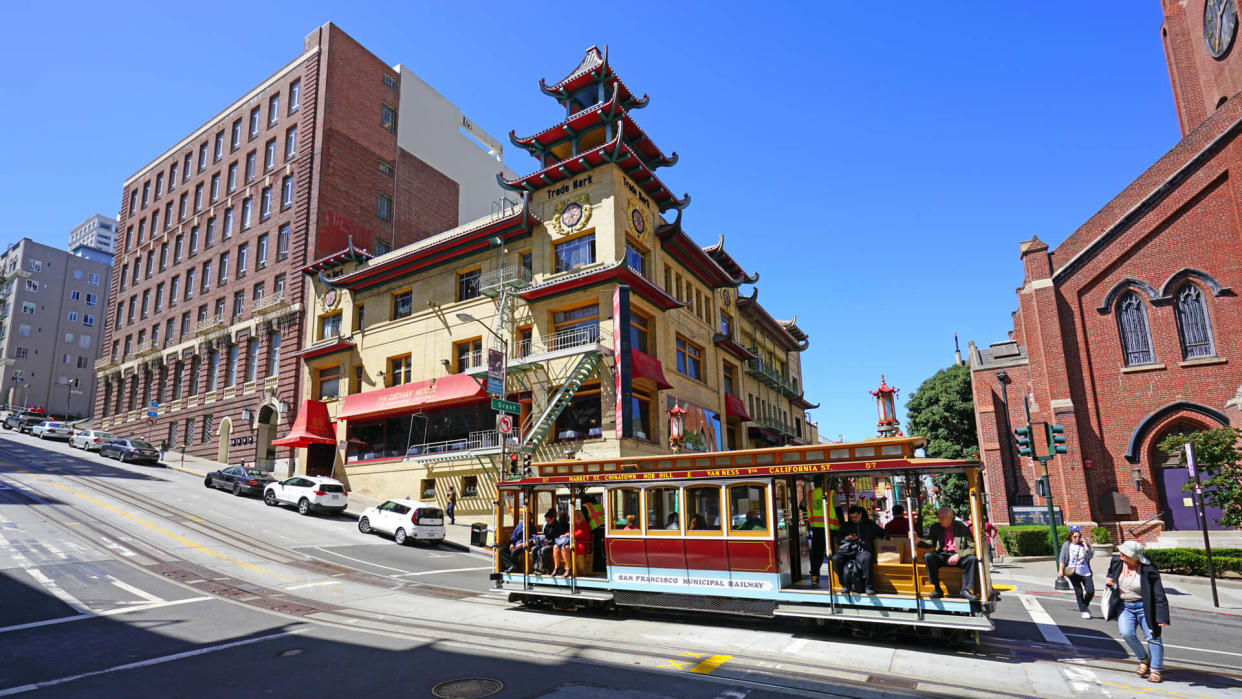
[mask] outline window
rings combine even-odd
[[[650,349],[651,345],[650,341],[650,320],[647,316],[633,309],[631,310],[630,337],[630,342],[631,348],[639,351],[645,354],[651,354]]]
[[[478,495],[478,476],[463,476],[461,497],[472,497]]]
[[[225,382],[226,387],[236,386],[238,356],[239,348],[235,342],[228,346],[228,358],[225,368],[226,375]]]
[[[376,256],[384,255],[391,251],[391,244],[387,240],[376,238],[374,241]]]
[[[280,227],[278,231],[277,247],[276,256],[277,260],[283,260],[287,258],[289,253],[290,233],[290,224],[285,224]]]
[[[78,322],[78,311],[69,311],[67,314],[67,320],[70,322]],[[149,294],[149,290],[144,293],[144,308],[147,296],[145,295]],[[144,309],[144,317],[146,315]]]
[[[596,342],[599,338],[599,313],[597,303],[573,309],[553,313],[553,335],[548,350],[553,351],[575,347]]]
[[[394,172],[392,165],[380,159],[379,164],[379,171],[380,173],[389,177],[392,177]]]
[[[729,516],[729,535],[756,536],[768,536],[768,528],[767,488],[763,485],[753,484],[741,484],[728,486]]]
[[[24,359],[28,358],[29,354],[28,348],[16,346],[14,356],[17,359]]]
[[[37,293],[39,290],[39,282],[34,280],[27,279],[25,282],[25,290],[29,292]]]
[[[280,349],[282,340],[282,336],[280,332],[276,331],[269,336],[269,344],[267,368],[267,376],[276,376],[279,367],[280,357]]]
[[[678,372],[697,380],[702,380],[702,348],[679,336],[676,339],[676,367]]]
[[[96,306],[98,301],[98,297],[96,294],[88,293],[86,295],[86,306],[91,307]]]
[[[225,209],[222,231],[222,238],[227,239],[231,237],[233,232],[234,210],[232,206]]]
[[[685,488],[685,499],[687,527],[687,533],[707,532],[718,533],[722,530],[719,486],[695,486]]]
[[[189,200],[188,202],[189,194],[184,192],[179,199],[178,216],[178,221],[183,221],[188,211]]]
[[[19,324],[18,329],[18,335],[20,336],[27,337],[31,336],[31,326],[26,324]]]
[[[244,290],[239,290],[234,292],[233,296],[232,313],[234,319],[240,318],[244,312],[245,292]]]
[[[554,429],[556,441],[592,439],[601,437],[602,406],[600,384],[594,384],[581,387],[556,421]]]
[[[390,89],[396,89],[397,85],[396,80],[388,74],[382,74],[382,80],[383,84]]]
[[[154,250],[147,251],[145,270],[145,278],[150,279],[153,275],[154,271],[155,259]]]
[[[643,277],[647,277],[646,258],[646,253],[634,246],[627,243],[626,248],[626,262],[629,267]]]
[[[76,337],[74,333],[65,333],[64,340],[67,344],[71,344],[75,341]]]
[[[558,273],[572,270],[595,262],[595,237],[593,233],[553,246],[555,259],[554,272]]]
[[[148,206],[150,199],[150,181],[143,183],[142,198],[142,208],[144,209]]]
[[[385,103],[381,105],[381,119],[380,124],[382,128],[391,131],[395,131],[396,115],[396,109]]]
[[[260,107],[255,107],[250,111],[249,124],[249,138],[253,139],[258,136],[261,122],[261,111]]]
[[[158,201],[161,197],[162,193],[163,181],[164,176],[162,172],[156,175],[155,184],[154,197],[154,201]]]
[[[167,268],[168,256],[168,243],[166,242],[161,245],[159,257],[159,271],[163,271]]]
[[[1118,303],[1118,322],[1124,356],[1125,366],[1131,366],[1154,363],[1154,355],[1152,351],[1145,304],[1141,297],[1133,290],[1123,296]]]
[[[123,290],[127,287],[129,272],[128,263],[122,265],[120,276],[120,289]]]
[[[319,400],[336,399],[339,395],[340,365],[322,368],[317,371],[317,378],[316,382],[317,386]]]
[[[282,210],[291,207],[293,199],[293,176],[286,176],[282,179],[281,192],[281,206]]]
[[[224,142],[225,136],[223,131],[216,134],[214,152],[214,158],[213,162],[218,162],[222,159],[224,151]]]
[[[736,396],[736,367],[728,362],[723,362],[723,388],[725,393]]]
[[[269,238],[268,234],[262,234],[257,238],[256,251],[256,270],[261,270],[267,265],[268,249],[268,242]]]
[[[180,328],[181,326],[181,335],[184,337],[189,335],[190,331],[191,316],[189,311],[187,311],[182,314]]]
[[[243,243],[238,247],[237,270],[237,275],[239,279],[245,276],[248,266],[248,261],[249,243]]]
[[[175,190],[177,183],[178,164],[174,163],[170,166],[169,177],[169,191]],[[187,164],[189,161],[189,156],[187,156]]]
[[[286,131],[285,148],[285,159],[288,160],[294,157],[296,153],[297,139],[297,125],[291,127]]]
[[[252,298],[252,305],[256,305],[263,299],[265,292],[265,285],[263,282],[259,282],[253,287]]]
[[[219,260],[218,279],[217,285],[222,286],[227,283],[229,272],[229,262],[230,254],[228,251],[221,253]]]
[[[246,155],[245,164],[245,181],[249,183],[253,182],[256,176],[257,153],[253,151]]]
[[[210,186],[210,200],[213,204],[219,200],[220,192],[220,173],[212,174]]]
[[[379,193],[377,199],[377,216],[383,220],[387,221],[391,220],[392,214],[392,199],[383,193]]]
[[[191,269],[186,270],[186,278],[184,299],[188,301],[193,298],[193,294],[195,286],[195,269],[191,268]]]
[[[79,347],[85,349],[90,348],[92,341],[91,335],[84,334],[79,337]],[[93,317],[88,315],[86,318],[91,318],[93,326]],[[84,319],[84,325],[86,324]]]
[[[128,215],[132,216],[135,213],[137,205],[137,190],[130,190],[130,197],[128,209]]]
[[[732,316],[727,313],[721,312],[720,317],[720,334],[730,339],[732,338],[733,322]]]
[[[163,303],[165,288],[165,283],[163,282],[157,283],[154,309],[157,313],[163,309]]]
[[[152,212],[151,217],[151,237],[153,238],[158,234],[159,228],[159,223],[160,211],[157,209]],[[139,243],[142,239],[141,233],[143,232],[140,224],[139,237]]]
[[[36,304],[31,302],[23,302],[22,306],[22,310],[23,314],[32,315],[36,313],[37,309]]]
[[[476,269],[466,272],[458,273],[457,278],[457,301],[464,301],[478,297],[480,293],[479,287],[481,275],[481,269]]]
[[[411,355],[407,354],[402,356],[389,358],[389,380],[388,385],[392,386],[410,383],[412,379],[412,362]]]
[[[480,366],[482,365],[482,341],[480,337],[473,339],[454,343],[454,355],[456,359],[455,370],[456,373],[462,373],[468,369]]]
[[[1205,302],[1202,292],[1196,285],[1188,283],[1175,294],[1175,307],[1178,330],[1184,359],[1189,360],[1211,357],[1215,356],[1213,339]]]
[[[204,184],[201,183],[196,186],[194,196],[194,211],[197,212],[201,211],[203,206],[204,190]]]
[[[200,293],[206,294],[210,290],[212,261],[209,260],[204,262],[202,268]]]
[[[646,489],[647,517],[646,529],[648,535],[655,534],[659,535],[664,534],[679,535],[681,527],[680,520],[680,493],[678,487],[657,487]]]
[[[249,383],[255,381],[257,376],[259,349],[259,342],[258,338],[250,338],[247,343],[246,367],[245,372],[245,382]]]
[[[192,256],[198,252],[199,234],[199,228],[196,226],[191,228],[189,243],[189,255]],[[214,237],[214,218],[208,220],[208,229]]]
[[[355,302],[353,315],[353,331],[361,331],[364,327],[365,304]]]
[[[391,315],[393,320],[409,317],[412,313],[412,290],[406,290],[400,292],[394,293],[392,297],[392,313]]]
[[[213,428],[213,416],[211,413],[204,415],[204,421],[202,426],[201,443],[208,443],[211,439]]]
[[[269,171],[273,169],[275,165],[276,155],[276,141],[274,138],[267,141],[265,148],[265,158],[264,165],[265,171]]]
[[[325,340],[338,337],[340,335],[341,327],[342,314],[339,310],[338,312],[321,317],[320,325],[319,340]]]
[[[214,349],[208,353],[207,380],[207,388],[208,392],[217,390],[218,384],[219,351]]]
[[[207,165],[208,143],[204,142],[199,146],[198,159],[198,167],[197,171],[200,173],[204,171]],[[187,177],[188,175],[188,167],[187,169]]]
[[[139,221],[136,241],[138,245],[141,245],[145,233],[146,219],[144,219]],[[127,248],[128,251],[128,245]]]
[[[190,378],[188,388],[188,394],[191,396],[197,395],[199,388],[199,378],[201,371],[201,357],[195,354],[191,360]],[[189,424],[193,424],[193,420],[191,419]]]
[[[173,277],[169,283],[169,307],[175,307],[178,303],[180,292],[180,275]]]
[[[261,221],[270,218],[272,210],[272,192],[270,187],[266,187],[261,192],[261,212],[260,210]]]
[[[231,150],[235,150],[239,148],[242,140],[242,129],[243,127],[241,119],[237,119],[233,124],[232,129],[231,146]]]
[[[268,111],[268,126],[274,125],[278,122],[279,116],[280,95],[277,93],[269,98]]]
[[[227,190],[230,194],[236,190],[237,186],[238,163],[234,162],[229,165],[227,177]]]
[[[300,80],[297,80],[290,84],[289,93],[289,113],[292,114],[298,111],[300,104]]]
[[[529,251],[525,251],[519,254],[519,261],[520,267],[524,272],[527,280],[531,280],[533,277],[533,254]]]
[[[609,493],[608,532],[614,533],[640,535],[642,524],[641,499],[641,491],[636,488],[613,488]]]
[[[278,296],[284,295],[286,275],[283,273],[277,275],[274,280],[273,289],[273,293]]]
[[[654,435],[652,431],[651,412],[652,399],[650,394],[642,390],[634,389],[632,393],[632,414],[633,436],[637,440],[653,441]]]

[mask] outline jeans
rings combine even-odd
[[[1144,605],[1142,601],[1123,601],[1123,605],[1118,621],[1119,632],[1141,662],[1150,658],[1150,669],[1159,671],[1163,669],[1163,645],[1161,637],[1153,637],[1144,612]],[[1143,642],[1137,637],[1137,630],[1141,627],[1151,653],[1144,649]]]
[[[1092,575],[1083,576],[1076,573],[1072,573],[1066,576],[1072,585],[1074,590],[1078,606],[1080,612],[1089,612],[1089,606],[1095,594],[1095,590]]]

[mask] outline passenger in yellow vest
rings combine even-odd
[[[827,491],[827,498],[829,512],[826,517],[824,511],[825,493],[823,487],[823,476],[815,476],[813,480],[814,487],[808,497],[810,501],[808,507],[804,505],[803,510],[809,513],[808,524],[811,535],[810,570],[812,584],[819,585],[819,574],[826,556],[825,522],[830,530],[836,531],[839,525],[835,511],[835,490]]]
[[[593,569],[601,572],[604,568],[605,512],[603,506],[597,503],[595,497],[588,495],[583,498],[582,512],[586,519],[591,531],[592,541]]]

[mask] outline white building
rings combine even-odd
[[[115,251],[117,224],[117,220],[102,215],[96,214],[74,228],[70,234],[69,250],[71,254],[93,260],[111,266]]]

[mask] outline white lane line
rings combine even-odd
[[[79,613],[92,613],[91,609],[75,597],[62,589],[57,583],[36,568],[25,568],[26,572],[46,589],[56,597]]]
[[[1098,676],[1090,669],[1082,666],[1060,665],[1060,670],[1073,690],[1073,696],[1083,696],[1089,693],[1105,696],[1112,696],[1099,685]]]
[[[1222,654],[1239,657],[1242,657],[1242,653],[1233,652],[1211,649],[1181,646],[1164,643],[1164,648],[1173,648],[1201,652]],[[1065,636],[1074,637],[1103,641],[1114,642],[1118,640],[1108,635],[1098,635],[1082,634],[1066,632]]]
[[[348,556],[341,554],[328,551],[320,547],[312,547],[316,550],[320,551],[325,554],[342,558],[364,564],[370,566],[380,568],[385,568],[389,570],[397,571],[404,574],[408,572],[406,570],[380,564]]]
[[[299,629],[265,636],[200,648],[184,652],[116,666],[109,668],[0,690],[0,697],[18,694],[67,683],[81,679],[151,666],[211,653],[231,648],[259,643],[304,633],[310,629]]]
[[[320,586],[335,585],[340,584],[339,581],[332,580],[334,581],[323,581],[298,584],[284,587],[283,589],[287,591],[302,589]]]
[[[82,614],[9,626],[0,628],[0,633],[15,631],[95,618],[134,613],[149,610],[216,599],[208,596],[202,596],[153,604],[113,609],[91,614]]]
[[[405,573],[393,576],[394,577],[405,577],[418,576],[447,573],[470,572],[486,570],[493,570],[490,565],[485,567],[476,567],[452,569],[435,570]]]
[[[797,639],[790,643],[787,647],[783,649],[782,654],[789,655],[795,654],[801,651],[804,646],[808,643],[808,639]]]
[[[108,575],[105,579],[116,587],[135,595],[145,600],[150,603],[163,603],[165,600],[122,581],[116,579]]]
[[[101,540],[104,546],[109,549],[122,556],[130,557],[135,555],[135,553],[115,542],[110,539],[105,538]]]
[[[1064,645],[1072,645],[1069,640],[1053,619],[1043,608],[1037,599],[1030,595],[1019,595],[1021,601],[1044,638],[1049,642]]]
[[[67,559],[67,555],[62,551],[53,545],[49,543],[42,543],[41,545],[50,553],[57,556],[62,560]]]

